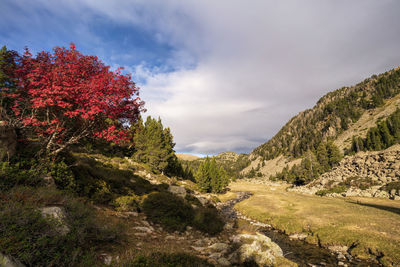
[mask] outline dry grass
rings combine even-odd
[[[199,159],[201,157],[195,156],[197,155],[187,154],[178,153],[175,155],[179,158],[177,159],[191,161]]]
[[[242,170],[241,172],[242,174],[246,174],[251,171],[252,167],[255,171],[260,164],[260,168],[258,171],[262,173],[263,177],[269,178],[271,175],[273,176],[280,172],[287,166],[290,168],[294,165],[296,164],[300,164],[302,158],[291,160],[281,155],[279,155],[279,156],[273,159],[265,161],[263,167],[262,164],[262,157],[257,157],[251,161],[250,165]]]
[[[359,120],[355,123],[347,130],[340,134],[335,141],[335,143],[339,148],[343,150],[350,147],[352,142],[352,136],[360,136],[364,138],[366,136],[368,129],[376,126],[376,122],[380,119],[384,120],[390,115],[398,108],[400,107],[400,95],[398,95],[388,100],[387,100],[383,106],[370,110],[365,111]]]
[[[362,258],[370,257],[368,251],[377,255],[382,252],[385,256],[381,259],[386,263],[400,264],[400,201],[396,201],[384,199],[360,198],[332,198],[304,195],[292,192],[285,192],[285,185],[270,186],[253,184],[246,182],[237,182],[230,185],[232,191],[250,191],[255,195],[235,206],[238,210],[249,217],[269,224],[288,233],[313,233],[313,236],[309,236],[308,241],[314,243],[318,242],[318,237],[323,245],[347,245],[358,244],[352,253]]]
[[[226,202],[230,200],[235,199],[237,197],[237,193],[228,191],[227,193],[223,194],[217,195],[218,199],[222,202]]]

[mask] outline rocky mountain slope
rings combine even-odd
[[[268,177],[281,171],[286,166],[290,167],[300,162],[300,158],[309,150],[315,151],[320,143],[330,140],[343,151],[350,147],[353,136],[364,137],[369,128],[376,126],[377,122],[383,120],[395,111],[400,105],[400,67],[394,69],[379,75],[374,75],[354,86],[342,88],[329,93],[322,97],[313,108],[301,112],[290,120],[273,138],[256,148],[249,156],[251,163],[241,172],[246,175],[253,169],[264,176]]]
[[[338,165],[329,172],[323,174],[317,179],[305,186],[292,188],[290,191],[295,191],[303,193],[337,196],[337,195],[348,196],[381,197],[400,200],[400,145],[395,145],[385,150],[370,152],[361,152],[354,155],[345,157]]]

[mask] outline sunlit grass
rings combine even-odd
[[[294,233],[305,232],[313,235],[308,238],[309,242],[316,243],[319,238],[322,245],[347,245],[358,244],[352,253],[362,258],[367,258],[369,250],[376,254],[381,252],[385,255],[383,260],[400,264],[400,202],[386,199],[362,198],[333,198],[304,195],[285,191],[285,186],[278,186],[272,187],[265,185],[259,185],[243,182],[237,182],[230,185],[233,192],[238,191],[248,191],[254,193],[252,197],[236,205],[237,209],[247,216],[273,226],[288,233]]]

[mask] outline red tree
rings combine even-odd
[[[70,145],[79,142],[82,138],[90,136],[103,139],[117,143],[128,138],[127,126],[135,122],[143,108],[143,103],[138,96],[138,89],[132,80],[130,75],[123,75],[120,68],[113,72],[96,57],[85,55],[76,50],[74,44],[71,44],[70,49],[57,47],[53,49],[52,53],[42,51],[34,58],[27,48],[23,56],[19,58],[15,74],[15,89],[6,95],[13,100],[9,122],[17,127],[30,129],[39,136],[48,155],[56,155]]]

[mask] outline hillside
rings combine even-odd
[[[181,153],[177,153],[176,155],[178,159],[183,160],[191,161],[199,159],[201,157],[195,156],[197,155],[187,154]]]
[[[329,93],[322,97],[312,109],[305,110],[289,120],[275,136],[265,143],[256,148],[249,156],[251,162],[247,168],[243,169],[242,173],[249,176],[252,170],[260,176],[269,177],[281,172],[285,167],[292,168],[292,166],[300,164],[301,160],[308,151],[316,152],[318,147],[321,143],[332,141],[339,148],[342,153],[347,151],[351,146],[353,137],[364,137],[370,128],[375,127],[378,122],[383,120],[396,111],[400,104],[400,66],[394,69],[379,75],[374,75],[353,86],[342,88]]]

